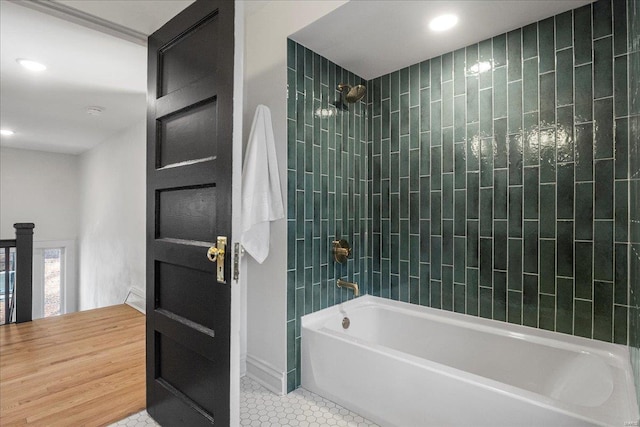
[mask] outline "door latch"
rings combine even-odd
[[[237,283],[238,283],[239,275],[239,265],[240,247],[240,243],[236,242],[234,245],[234,258],[233,267],[234,271],[233,276],[233,280]]]
[[[224,273],[225,250],[227,243],[227,237],[223,236],[218,236],[216,246],[213,246],[208,249],[207,254],[208,259],[212,262],[216,262],[217,279],[218,283],[226,284]]]

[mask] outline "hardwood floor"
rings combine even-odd
[[[104,426],[140,411],[145,408],[145,316],[125,304],[34,321],[17,325],[0,326],[0,423],[3,427],[12,426]]]

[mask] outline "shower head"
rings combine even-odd
[[[354,103],[362,99],[366,94],[366,87],[362,84],[354,86],[353,87],[347,84],[339,84],[337,89],[341,92],[341,96],[344,96],[344,100],[348,103]]]

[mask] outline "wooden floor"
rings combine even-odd
[[[4,427],[11,426],[104,426],[140,411],[145,407],[145,316],[125,304],[110,307],[43,319],[17,325],[0,326],[0,425]]]

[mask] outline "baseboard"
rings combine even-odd
[[[247,373],[247,357],[246,352],[245,354],[241,354],[240,361],[240,376],[242,377],[246,375]]]
[[[134,287],[131,287],[128,292],[126,297],[124,303],[134,308],[144,314],[146,314],[146,296],[144,292],[138,288]]]
[[[246,375],[274,393],[280,395],[286,394],[286,373],[276,369],[268,363],[250,355],[246,355]]]

